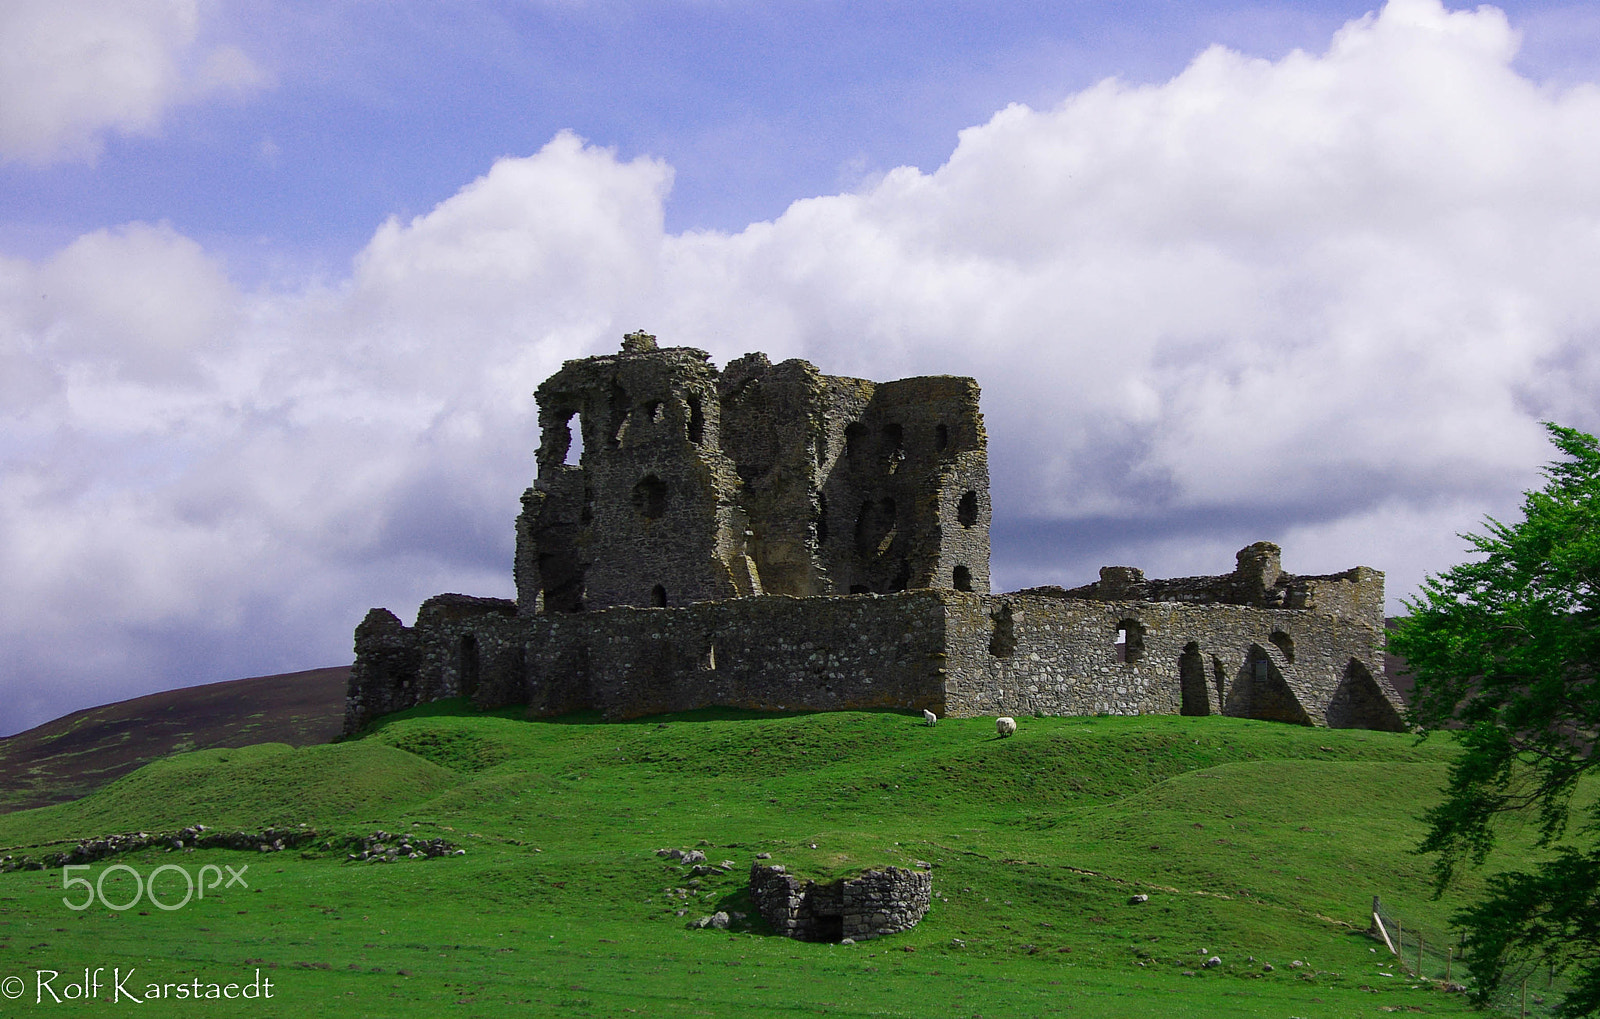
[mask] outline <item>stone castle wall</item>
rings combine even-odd
[[[595,709],[614,719],[715,706],[768,710],[931,710],[942,716],[1136,714],[1217,714],[1340,727],[1400,729],[1399,699],[1381,673],[1381,633],[1364,622],[1300,610],[1157,602],[1105,602],[1041,594],[984,595],[921,589],[890,595],[740,598],[667,609],[622,607],[570,615],[517,616],[510,601],[449,595],[429,600],[409,629],[385,610],[373,610],[359,630],[346,727],[351,733],[379,715],[442,697],[468,696],[485,709],[525,703],[534,716]]]
[[[1398,698],[1372,666],[1381,661],[1382,633],[1364,621],[1298,610],[1275,610],[1233,605],[1160,602],[1105,602],[1036,594],[948,598],[946,710],[953,715],[1224,714],[1306,724],[1348,725],[1351,713],[1375,698],[1390,707],[1387,713],[1373,709],[1361,717],[1384,722],[1366,727],[1399,729]],[[1329,713],[1338,695],[1351,704]]]

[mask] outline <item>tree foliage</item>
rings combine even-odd
[[[1568,972],[1574,984],[1562,1007],[1567,1016],[1600,1012],[1600,809],[1573,810],[1581,779],[1600,762],[1594,755],[1600,712],[1600,446],[1592,435],[1550,424],[1545,425],[1563,456],[1545,469],[1546,486],[1525,496],[1522,521],[1508,525],[1489,518],[1484,534],[1465,535],[1479,557],[1428,580],[1390,641],[1417,681],[1411,720],[1425,731],[1449,728],[1463,751],[1451,768],[1444,801],[1427,813],[1429,829],[1419,851],[1435,854],[1436,890],[1442,892],[1462,864],[1481,865],[1494,845],[1498,823],[1512,813],[1536,819],[1538,857],[1521,869],[1491,876],[1484,897],[1454,918],[1466,933],[1467,958],[1481,997],[1486,998],[1505,980],[1546,964]]]

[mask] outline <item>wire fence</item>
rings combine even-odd
[[[1463,961],[1463,932],[1452,930],[1429,930],[1390,910],[1375,896],[1369,934],[1380,943],[1378,954],[1389,953],[1377,966],[1380,974],[1387,970],[1393,976],[1379,976],[1382,981],[1407,979],[1457,985],[1469,990],[1476,985]],[[1532,960],[1508,965],[1496,991],[1487,1002],[1490,1007],[1510,1016],[1553,1017],[1570,986],[1559,970]]]

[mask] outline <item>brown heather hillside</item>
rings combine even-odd
[[[172,690],[79,711],[0,740],[0,813],[74,800],[151,761],[176,752],[272,742],[301,746],[331,742],[341,731],[349,665],[278,675],[243,679]]]

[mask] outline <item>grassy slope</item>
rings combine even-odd
[[[165,862],[251,864],[252,883],[173,912],[64,909],[58,872],[0,875],[0,970],[132,965],[160,978],[226,978],[267,965],[297,1015],[503,1015],[508,1002],[531,1014],[654,1015],[1164,1015],[1379,1016],[1399,1005],[1465,1014],[1465,1002],[1380,974],[1372,942],[1358,935],[1374,893],[1416,923],[1442,934],[1455,899],[1429,900],[1425,861],[1408,854],[1421,830],[1415,816],[1443,779],[1449,744],[1381,733],[1316,730],[1222,718],[1025,719],[1018,737],[999,741],[986,720],[945,720],[932,730],[903,714],[863,713],[776,717],[705,713],[627,724],[531,723],[504,716],[452,715],[449,704],[389,718],[361,741],[299,750],[278,746],[183,755],[148,767],[77,803],[0,817],[0,846],[198,821],[216,826],[300,822],[349,830],[401,827],[462,842],[468,856],[381,866],[349,866],[333,855],[147,854],[127,859],[146,873]],[[759,851],[817,876],[884,862],[932,862],[937,903],[915,932],[853,946],[809,945],[765,935],[684,930],[684,921],[723,908],[745,909],[741,884],[752,856]],[[652,851],[701,843],[709,858],[738,864],[728,875],[691,882]],[[1225,959],[1217,971],[1198,966],[1212,952]]]
[[[271,676],[249,678],[161,692],[79,711],[0,740],[0,813],[76,800],[141,766],[174,753],[214,747],[237,747],[269,741],[302,746],[329,742],[341,732],[349,665]]]

